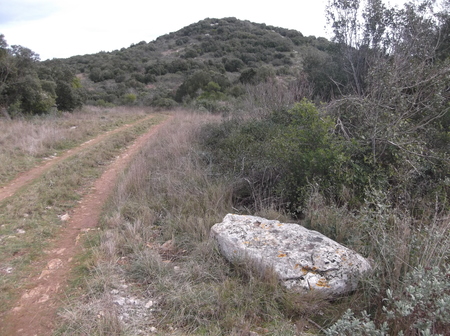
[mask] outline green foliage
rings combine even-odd
[[[136,95],[132,93],[127,93],[129,94],[125,94],[122,98],[124,104],[127,105],[131,105],[135,104],[136,100],[137,100],[137,96]]]
[[[387,336],[388,329],[386,325],[382,325],[381,329],[377,328],[374,322],[371,320],[369,315],[365,312],[363,312],[361,318],[355,317],[353,312],[349,308],[339,321],[325,331],[325,336],[339,336],[343,335],[348,336]]]
[[[77,89],[77,84],[69,83],[62,81],[58,81],[55,92],[56,92],[57,96],[56,100],[56,104],[59,110],[68,111],[72,111],[77,108],[82,106],[82,100],[83,102],[82,93]]]
[[[315,181],[322,185],[324,190],[338,187],[340,167],[345,160],[342,148],[339,144],[339,139],[334,136],[332,132],[335,123],[326,116],[320,115],[319,111],[313,103],[305,99],[286,112],[281,112],[274,114],[273,118],[282,125],[273,141],[273,157],[283,173],[283,179],[282,188],[286,198],[291,202],[300,205],[304,203],[307,193],[308,184]]]
[[[387,290],[385,300],[383,320],[378,322],[379,328],[365,311],[360,318],[355,317],[352,311],[348,310],[335,324],[326,330],[325,334],[329,336],[340,335],[359,335],[363,336],[370,335],[378,336],[391,335],[426,335],[433,336],[444,335],[450,326],[450,284],[448,280],[450,273],[448,268],[442,269],[436,267],[427,269],[421,268],[415,269],[406,275],[402,291]]]
[[[315,49],[316,40],[312,38],[305,38],[301,33],[291,30],[243,21],[232,18],[224,19],[205,19],[184,28],[179,31],[165,35],[149,43],[141,42],[132,46],[111,52],[103,52],[92,55],[76,56],[62,61],[75,73],[84,75],[81,80],[84,87],[89,88],[86,93],[86,99],[92,103],[100,99],[118,104],[125,104],[122,98],[132,87],[139,98],[137,103],[146,104],[159,94],[160,89],[172,93],[170,98],[180,103],[194,100],[205,91],[204,87],[208,82],[213,81],[219,84],[224,95],[236,97],[241,95],[238,91],[228,92],[227,87],[240,83],[256,85],[275,77],[275,73],[280,79],[289,81],[301,71],[305,46]],[[206,72],[224,75],[222,80],[213,75],[204,81],[197,78],[194,84],[190,77],[196,77],[198,72]],[[224,99],[221,95],[213,100]],[[225,85],[222,81],[227,81]]]
[[[406,333],[417,330],[424,334],[428,334],[445,332],[450,326],[450,283],[448,280],[450,276],[450,271],[448,268],[442,269],[435,267],[426,269],[421,267],[412,271],[405,276],[404,283],[405,291],[397,293],[390,290],[387,291],[387,307],[384,309],[388,319],[394,321],[395,328],[403,327]]]
[[[244,62],[243,62],[239,59],[235,58],[233,59],[223,58],[222,61],[224,63],[225,69],[226,71],[231,72],[238,72],[243,66],[244,68]]]
[[[182,102],[184,97],[192,99],[200,95],[201,91],[206,91],[207,95],[213,96],[215,93],[217,97],[217,93],[222,90],[228,87],[230,84],[227,78],[224,76],[222,74],[210,71],[198,71],[191,76],[186,79],[177,90],[175,96],[175,100],[178,102]]]
[[[448,24],[448,6],[439,7],[432,1],[421,1],[408,3],[402,9],[388,8],[381,1],[353,2],[336,0],[329,3],[328,15],[333,27],[338,48],[332,45],[334,65],[339,65],[344,70],[340,72],[327,71],[326,75],[332,77],[339,86],[341,97],[330,104],[328,110],[339,122],[338,129],[343,138],[347,139],[346,146],[354,167],[346,167],[357,172],[358,179],[355,184],[362,185],[364,180],[380,188],[389,188],[394,205],[408,206],[408,211],[415,213],[436,195],[443,199],[449,199],[450,191],[445,182],[449,169],[448,117],[450,110],[450,98],[448,94],[448,61],[443,61],[440,47],[445,48],[446,39],[441,37]],[[321,64],[315,65],[313,56],[307,63],[310,77],[321,78]],[[315,83],[326,89],[326,80]]]
[[[2,68],[0,82],[0,104],[8,110],[11,114],[16,115],[23,113],[30,114],[40,114],[50,112],[55,105],[60,109],[70,111],[82,105],[84,92],[80,80],[76,78],[70,69],[57,60],[48,66],[38,63],[39,59],[38,55],[26,48],[21,46],[16,46],[8,47],[2,35],[2,46],[0,58],[0,68]]]
[[[178,104],[177,102],[170,98],[164,97],[157,97],[152,101],[151,106],[152,106],[163,109],[171,109],[177,106]]]
[[[97,106],[106,108],[107,107],[114,107],[115,105],[109,102],[104,101],[103,99],[100,99],[96,101],[95,105]]]
[[[209,130],[205,137],[205,143],[222,172],[232,173],[244,181],[236,186],[235,200],[250,206],[254,200],[255,190],[265,195],[267,200],[277,198],[289,203],[291,211],[301,208],[307,197],[309,184],[315,181],[328,190],[331,195],[338,191],[341,181],[340,167],[345,160],[344,152],[337,139],[332,132],[334,124],[330,119],[321,114],[313,103],[305,99],[289,110],[275,112],[260,120],[249,120],[245,122],[236,120],[225,123],[215,130]]]
[[[348,78],[342,66],[342,60],[337,53],[338,49],[334,45],[327,41],[329,43],[321,48],[313,47],[307,48],[305,53],[303,67],[306,74],[314,89],[313,95],[318,98],[328,101],[335,96],[339,96],[344,90],[348,83]]]
[[[261,67],[256,70],[252,68],[245,69],[241,74],[239,78],[239,81],[244,84],[253,84],[253,85],[270,80],[271,79],[275,78],[275,72],[273,68],[274,67],[268,66],[266,67]]]

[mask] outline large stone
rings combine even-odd
[[[332,240],[316,231],[309,230],[297,224],[287,224],[274,220],[269,220],[259,217],[228,214],[224,218],[222,222],[214,225],[211,229],[211,237],[217,241],[220,251],[229,262],[240,261],[248,261],[264,269],[272,268],[284,286],[295,291],[316,290],[329,295],[341,295],[355,290],[361,276],[372,269],[370,264],[364,257]]]

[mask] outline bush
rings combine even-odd
[[[56,104],[59,110],[68,111],[72,111],[81,106],[83,101],[82,92],[80,87],[78,87],[78,82],[69,83],[62,81],[57,81],[56,92],[57,96],[56,100]]]
[[[236,58],[230,59],[228,59],[224,58],[223,61],[226,71],[231,72],[238,72],[245,64],[241,60]]]
[[[266,199],[263,203],[267,205],[275,199],[290,204],[289,209],[294,210],[302,207],[307,197],[310,183],[315,181],[332,195],[339,189],[340,178],[339,169],[345,158],[342,148],[332,132],[334,124],[331,120],[320,114],[319,110],[310,101],[304,100],[289,110],[274,112],[265,116],[260,120],[232,120],[223,124],[214,130],[209,130],[205,138],[205,144],[217,164],[217,169],[226,174],[233,174],[237,180],[235,188],[235,201],[249,207],[261,205],[260,199]]]
[[[329,336],[340,335],[381,335],[427,335],[432,336],[443,335],[450,329],[450,281],[450,271],[448,267],[441,269],[437,267],[427,269],[420,267],[406,274],[401,290],[395,291],[388,289],[384,301],[388,304],[382,308],[384,313],[382,322],[378,320],[379,328],[367,313],[363,312],[361,318],[354,317],[353,311],[349,310],[335,324],[326,330],[325,334]]]
[[[280,112],[273,115],[274,120],[282,126],[273,142],[273,160],[283,174],[281,189],[287,201],[298,206],[303,205],[307,197],[309,184],[315,181],[325,190],[333,191],[337,189],[340,184],[339,177],[340,167],[345,160],[344,152],[337,138],[333,135],[334,121],[322,115],[313,103],[305,99],[286,112]]]
[[[122,98],[123,103],[127,105],[131,105],[135,104],[136,100],[137,100],[137,96],[135,94],[129,93],[127,94],[125,94]]]
[[[177,90],[175,96],[175,100],[178,102],[182,102],[183,98],[187,96],[192,99],[197,97],[200,91],[213,91],[218,89],[222,90],[226,88],[230,85],[229,80],[223,75],[215,72],[202,70],[196,72],[191,76],[185,80],[182,84]]]
[[[178,104],[177,102],[170,98],[160,97],[156,97],[158,98],[153,99],[151,103],[151,106],[164,109],[171,109],[177,106]]]

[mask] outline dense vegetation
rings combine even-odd
[[[244,86],[248,84],[256,84],[276,77],[288,84],[294,81],[301,75],[304,59],[326,58],[333,49],[334,44],[323,38],[307,37],[296,31],[238,20],[234,18],[206,19],[186,27],[176,32],[165,35],[149,43],[141,42],[119,50],[91,55],[77,56],[61,61],[78,74],[82,84],[87,90],[87,103],[104,106],[121,104],[154,106],[163,108],[188,103],[203,107],[210,111],[230,110],[229,104],[237,97],[242,96],[245,92]],[[316,65],[310,63],[308,71],[315,71]],[[50,65],[58,61],[52,60],[43,63]]]
[[[57,110],[71,111],[82,105],[84,92],[81,87],[80,81],[68,67],[59,62],[54,62],[50,66],[39,62],[39,56],[28,48],[16,45],[9,47],[5,39],[4,35],[0,35],[0,109],[3,115],[7,118],[18,115],[25,114],[42,114]]]
[[[288,94],[280,89],[281,82],[266,81],[258,90],[251,90],[255,97],[250,100],[255,112],[251,118],[236,117],[204,132],[205,147],[218,172],[234,177],[234,205],[244,212],[254,212],[273,207],[286,211],[295,218],[304,219],[307,225],[359,251],[374,260],[375,276],[370,279],[363,305],[354,304],[353,309],[364,311],[360,318],[350,311],[325,333],[329,335],[383,335],[387,334],[430,335],[445,334],[450,325],[450,293],[448,285],[450,186],[450,91],[449,2],[422,1],[408,3],[402,8],[389,8],[381,1],[348,1],[334,0],[329,2],[328,17],[334,31],[334,54],[327,54],[325,59],[305,58],[304,71],[310,87],[303,85],[300,94],[305,98],[298,102],[298,86]],[[281,103],[268,105],[263,97],[268,95]],[[326,103],[321,105],[313,104],[319,98]],[[327,63],[326,59],[334,57],[336,62]]]
[[[195,131],[195,148],[187,149],[177,157],[186,165],[204,169],[200,177],[188,179],[178,163],[169,165],[160,175],[174,168],[181,177],[167,176],[169,182],[156,192],[143,188],[123,198],[124,203],[139,193],[158,218],[147,219],[150,210],[141,210],[138,199],[121,207],[119,217],[125,227],[154,221],[179,241],[180,248],[214,258],[215,254],[206,244],[208,223],[185,209],[182,200],[157,199],[181,194],[182,185],[191,188],[184,198],[192,200],[189,206],[212,220],[217,214],[206,205],[209,199],[215,199],[217,212],[224,211],[220,200],[228,192],[235,212],[268,214],[268,209],[297,220],[356,250],[373,261],[374,273],[350,299],[338,301],[338,307],[353,307],[342,318],[320,317],[278,297],[276,313],[288,319],[314,318],[331,335],[430,335],[445,334],[450,325],[450,290],[448,285],[450,193],[450,2],[429,0],[413,1],[400,8],[389,8],[380,0],[362,1],[330,0],[327,13],[334,35],[333,40],[304,36],[298,32],[230,18],[203,20],[149,43],[142,42],[120,50],[38,63],[34,54],[26,48],[2,45],[1,64],[17,64],[25,57],[27,72],[16,71],[12,77],[1,77],[0,101],[11,116],[19,109],[24,113],[42,113],[56,102],[59,110],[75,108],[68,97],[84,97],[86,103],[101,106],[124,105],[146,105],[164,108],[183,106],[224,115],[224,119]],[[130,274],[147,285],[152,275],[147,269],[167,270],[136,240],[135,252],[123,252],[131,261]],[[194,330],[217,316],[209,313],[208,302],[183,303],[189,312],[178,318],[178,327]],[[225,334],[234,328],[234,319],[228,316],[227,323],[216,326]],[[184,298],[166,296],[166,304],[176,307]],[[247,311],[242,318],[247,323],[269,323],[269,319],[255,322]],[[32,97],[46,97],[52,101],[30,100],[27,92],[38,92]],[[218,195],[206,188],[220,183]],[[162,183],[163,178],[146,178],[142,180]],[[178,227],[178,222],[191,223],[192,227]],[[213,265],[208,264],[207,274],[214,274]],[[220,286],[209,278],[206,286]],[[264,312],[266,300],[257,308]],[[195,289],[206,291],[201,282]],[[27,77],[34,81],[11,80]],[[185,313],[172,308],[171,314]],[[157,171],[153,166],[142,171]],[[214,196],[203,197],[210,191]]]

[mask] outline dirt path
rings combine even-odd
[[[28,336],[46,336],[52,334],[56,317],[56,312],[60,302],[60,295],[67,286],[67,280],[73,265],[72,259],[81,251],[78,241],[83,233],[96,228],[103,205],[112,191],[120,172],[124,170],[133,157],[138,151],[157,131],[165,122],[153,127],[145,134],[141,136],[116,159],[113,163],[108,166],[102,176],[97,180],[89,193],[82,199],[80,203],[71,213],[71,218],[57,236],[53,239],[50,251],[40,260],[36,264],[37,269],[42,270],[38,276],[30,277],[27,281],[27,288],[18,301],[13,309],[6,313],[0,321],[0,335],[7,336],[19,335]],[[83,145],[60,157],[53,164],[74,154],[84,148]],[[37,174],[38,169],[46,170],[50,167],[46,164],[33,170],[33,174]],[[31,180],[23,174],[20,178],[26,181]],[[96,141],[104,135],[90,141]]]
[[[0,187],[0,201],[13,195],[22,187],[43,174],[43,173],[56,164],[78,153],[88,147],[96,144],[113,134],[120,132],[141,122],[154,117],[155,116],[150,115],[131,124],[127,124],[113,130],[103,133],[95,138],[85,142],[79,146],[71,149],[65,152],[60,156],[51,158],[47,162],[28,171],[21,173],[13,180],[4,186]]]

